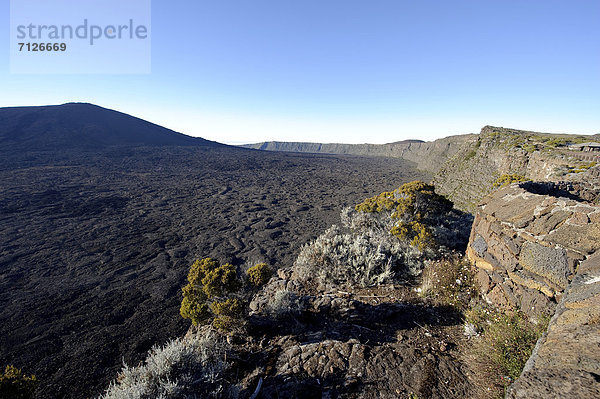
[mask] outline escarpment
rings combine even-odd
[[[434,176],[433,181],[440,193],[449,197],[459,209],[474,213],[481,199],[494,190],[494,183],[504,175],[514,174],[530,180],[559,182],[568,181],[577,186],[580,191],[597,192],[600,187],[598,183],[590,185],[585,173],[600,160],[600,153],[586,153],[569,150],[569,144],[593,140],[589,136],[557,135],[486,126],[482,130],[476,140],[464,144],[458,152],[444,163]]]
[[[593,163],[600,160],[600,153],[589,153],[569,150],[569,144],[581,143],[598,140],[597,136],[583,136],[542,133],[490,126],[484,126],[479,134],[470,134],[451,136],[429,142],[410,140],[380,145],[370,144],[360,144],[269,142],[248,145],[244,147],[270,151],[299,152],[387,157],[404,159],[415,163],[417,168],[430,174],[438,192],[452,200],[457,208],[474,214],[478,202],[494,189],[494,182],[504,175],[515,174],[528,179],[558,182],[563,181],[577,182],[581,184],[586,182],[580,174],[590,168]]]
[[[243,147],[271,151],[334,154],[387,157],[404,159],[416,163],[418,169],[434,174],[438,171],[441,165],[460,151],[464,146],[476,141],[477,135],[468,134],[447,137],[430,142],[426,142],[418,140],[409,140],[379,145],[375,144],[304,143],[298,142],[268,142],[246,145]]]

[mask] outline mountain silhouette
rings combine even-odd
[[[118,111],[111,110],[87,103],[69,103],[60,105],[0,108],[0,147],[41,150],[45,149],[92,148],[111,146],[137,145],[146,146],[225,146],[218,143],[199,138],[188,136]]]

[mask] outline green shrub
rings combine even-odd
[[[405,184],[392,192],[385,192],[370,198],[355,206],[355,210],[361,212],[374,213],[378,213],[386,211],[393,211],[392,216],[397,219],[408,221],[419,221],[433,214],[445,211],[452,209],[452,203],[444,197],[435,193],[434,186],[420,181],[414,181]]]
[[[211,314],[209,310],[209,307],[206,302],[207,298],[202,289],[195,285],[189,284],[182,289],[183,297],[180,309],[180,313],[183,318],[190,319],[194,325],[201,324],[210,318]]]
[[[361,203],[355,206],[355,210],[362,212],[371,213],[379,213],[383,211],[389,211],[395,208],[398,205],[394,199],[394,192],[384,192],[376,196],[368,198]]]
[[[31,398],[38,385],[38,381],[34,375],[27,376],[22,373],[22,370],[11,365],[7,365],[3,374],[0,374],[0,398],[22,399]]]
[[[224,264],[213,269],[207,272],[202,281],[203,290],[209,298],[222,296],[228,293],[236,291],[240,286],[237,276],[236,268],[230,264]]]
[[[487,343],[490,366],[496,368],[499,375],[507,376],[513,381],[519,377],[525,364],[531,355],[537,341],[544,331],[547,323],[534,325],[529,321],[526,315],[520,312],[514,312],[506,313],[502,312],[495,315],[495,317],[492,321],[484,330],[483,338]]]
[[[567,146],[572,144],[583,143],[589,141],[589,138],[585,137],[554,137],[549,139],[545,141],[545,144],[550,147],[554,148]]]
[[[502,174],[493,184],[494,188],[507,186],[513,183],[530,181],[530,179],[518,174]]]
[[[230,298],[223,301],[219,301],[211,303],[210,308],[215,317],[212,324],[218,329],[222,331],[228,331],[232,330],[242,317],[243,311],[243,307],[240,301],[236,298]]]
[[[191,284],[197,285],[201,283],[202,279],[208,274],[206,273],[219,267],[218,262],[210,258],[205,258],[201,260],[196,260],[192,265],[188,273],[188,282]]]
[[[391,234],[402,240],[406,240],[410,242],[410,245],[417,248],[422,251],[427,248],[433,246],[435,242],[430,228],[422,223],[414,221],[412,222],[400,222],[391,229]]]
[[[414,181],[405,184],[391,192],[384,192],[374,197],[368,198],[361,203],[355,206],[355,210],[368,213],[378,213],[386,211],[394,211],[394,217],[398,219],[409,217],[409,219],[426,217],[430,213],[452,208],[452,203],[442,196],[435,193],[434,186],[420,181]]]
[[[212,315],[208,300],[212,298],[225,296],[234,292],[240,288],[240,284],[235,267],[230,264],[219,265],[216,261],[210,258],[195,261],[188,274],[188,284],[182,289],[183,297],[180,309],[180,313],[182,317],[190,319],[194,325],[201,324],[208,321]]]
[[[531,143],[526,143],[522,145],[522,147],[525,151],[529,153],[533,152],[537,150],[537,146],[535,144]]]
[[[273,274],[273,270],[265,263],[259,263],[252,267],[247,270],[246,273],[250,284],[255,287],[259,287],[267,283]]]
[[[435,193],[434,186],[420,181],[414,181],[405,184],[392,192],[385,192],[366,200],[355,207],[356,211],[370,213],[380,213],[386,211],[391,212],[391,218],[399,221],[392,228],[390,233],[400,239],[409,241],[411,245],[421,250],[436,245],[430,224],[435,224],[441,215],[451,210],[453,206],[451,202],[444,197]]]
[[[476,156],[477,151],[481,145],[481,138],[478,138],[474,145],[466,155],[465,154],[464,161],[468,161],[474,157]]]
[[[565,146],[571,143],[570,142],[568,139],[562,138],[551,138],[545,141],[546,146],[547,145],[554,148],[561,146]]]
[[[397,205],[392,217],[400,220],[411,221],[421,221],[435,215],[451,210],[453,206],[451,202],[444,197],[435,193],[435,189],[433,185],[428,184],[421,181],[414,181],[405,184],[396,190]]]

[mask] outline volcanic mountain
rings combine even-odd
[[[60,105],[0,108],[0,147],[15,147],[21,149],[37,149],[94,148],[118,145],[175,146],[220,146],[220,144],[200,138],[191,137],[123,113],[87,103],[68,103]]]

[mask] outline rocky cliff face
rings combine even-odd
[[[599,397],[600,352],[597,348],[600,341],[600,243],[600,206],[592,204],[552,183],[534,183],[528,182],[505,187],[484,198],[478,207],[466,255],[478,267],[477,280],[480,289],[487,301],[505,310],[521,310],[534,319],[543,314],[554,314],[547,331],[540,340],[522,375],[512,387],[507,398],[528,398]]]
[[[527,363],[520,378],[511,386],[506,397],[510,399],[543,397],[548,398],[600,398],[600,352],[598,348],[600,340],[599,326],[600,322],[600,254],[596,254],[583,261],[579,266],[575,276],[550,323],[548,330],[538,342],[533,354]]]
[[[547,183],[521,183],[500,189],[485,198],[478,208],[472,229],[467,255],[479,269],[478,280],[482,292],[488,300],[503,308],[520,309],[532,316],[545,312],[553,313],[556,302],[562,298],[564,291],[573,279],[579,262],[600,249],[600,207],[590,204]]]
[[[539,341],[521,376],[510,388],[507,398],[527,398],[600,397],[600,328],[600,166],[600,156],[569,151],[566,145],[570,142],[593,141],[597,137],[554,135],[485,126],[479,136],[461,136],[428,143],[399,143],[385,146],[295,145],[264,145],[262,149],[323,152],[400,157],[417,163],[418,167],[433,174],[436,191],[449,197],[458,208],[476,214],[466,255],[477,267],[476,281],[485,299],[501,309],[523,311],[534,321],[545,315],[552,316],[548,329]],[[502,175],[515,175],[527,181],[498,189],[494,184]]]
[[[494,189],[494,182],[501,176],[507,174],[516,174],[532,180],[555,181],[584,181],[577,174],[590,165],[588,159],[581,159],[577,153],[568,150],[563,146],[555,146],[563,140],[589,140],[589,137],[555,135],[486,126],[475,141],[465,143],[459,151],[443,165],[434,177],[434,183],[440,192],[448,197],[461,209],[473,213],[481,199]]]
[[[339,154],[369,156],[379,156],[405,159],[416,163],[418,168],[433,174],[437,172],[442,164],[456,154],[466,144],[476,141],[477,135],[459,135],[448,137],[430,142],[425,142],[417,140],[410,140],[380,145],[372,144],[330,144],[291,142],[269,142],[247,145],[243,147],[271,151],[300,152],[312,153]]]

